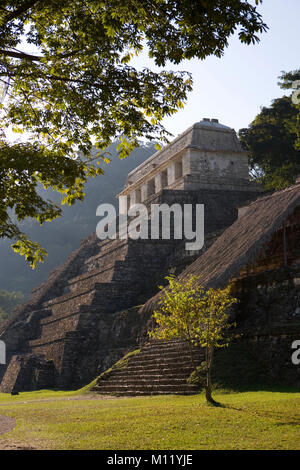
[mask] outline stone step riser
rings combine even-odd
[[[130,374],[130,376],[114,375],[106,379],[107,380],[103,379],[102,383],[116,383],[116,382],[120,383],[141,381],[143,383],[148,383],[163,382],[174,384],[182,382],[182,383],[186,383],[187,378],[181,374],[173,375],[162,374],[158,375],[139,374],[136,375]]]
[[[102,391],[95,389],[95,391],[104,395],[113,396],[133,396],[131,397],[139,396],[160,395],[194,395],[198,393],[198,391],[182,391],[178,392],[172,391],[173,392],[163,391],[154,391],[156,392],[148,391],[128,391],[124,392],[120,391],[113,392],[109,391]]]
[[[127,373],[140,373],[144,371],[148,374],[149,373],[153,374],[154,373],[163,373],[163,374],[168,372],[172,374],[181,374],[187,372],[185,371],[193,370],[193,367],[191,363],[177,365],[179,364],[175,364],[172,365],[168,364],[163,364],[159,367],[156,365],[144,366],[130,365],[125,369],[121,369],[113,372],[114,375],[122,372]]]
[[[199,393],[199,391],[197,390],[181,390],[177,391],[173,390],[169,391],[169,390],[166,391],[162,390],[125,390],[127,391],[118,390],[100,391],[99,389],[98,393],[102,395],[131,396],[140,396],[145,395],[143,396],[152,395],[195,395]]]
[[[150,360],[146,361],[142,360],[136,361],[135,366],[138,367],[150,367],[155,368],[155,367],[159,368],[164,366],[167,365],[171,367],[176,366],[184,366],[182,365],[190,366],[188,365],[193,366],[193,362],[189,359],[184,359],[184,358],[177,361],[174,359],[170,360],[164,359],[160,360]],[[201,359],[199,357],[199,361],[195,360],[194,362],[197,363],[203,359]]]
[[[152,350],[143,351],[140,356],[161,356],[172,355],[176,356],[180,355],[191,355],[190,351],[187,349],[169,349],[165,348],[165,349],[156,350],[152,349]],[[204,355],[204,352],[200,350],[195,350],[191,353],[194,355]]]
[[[187,359],[196,358],[196,359],[204,357],[204,353],[201,351],[190,354],[191,353],[183,351],[181,352],[169,352],[165,351],[167,352],[158,353],[154,354],[155,353],[145,353],[143,352],[138,354],[135,359],[144,360],[158,360],[165,359],[172,360],[182,358]]]
[[[128,379],[123,381],[121,380],[109,380],[109,384],[116,387],[123,386],[129,387],[134,386],[144,386],[148,387],[149,383],[147,379]],[[163,385],[167,385],[166,386],[171,384],[176,385],[183,385],[183,386],[187,385],[187,383],[186,379],[157,379],[150,382],[153,386]],[[104,380],[103,385],[106,384]]]
[[[143,347],[144,350],[147,350],[152,348],[156,349],[163,348],[168,348],[166,349],[173,348],[179,348],[183,347],[187,349],[190,347],[186,341],[173,341],[168,344],[169,343],[162,341],[157,342],[159,343],[146,343]]]
[[[182,373],[174,372],[176,373],[166,372],[164,373],[160,371],[154,370],[144,373],[145,374],[131,372],[133,373],[130,374],[130,378],[134,379],[139,378],[142,380],[151,380],[168,379],[170,382],[174,379],[182,379]],[[128,377],[128,373],[115,373],[114,375],[109,378],[109,380],[117,379],[120,380],[124,380]],[[189,368],[184,371],[185,373],[189,373],[193,369]]]
[[[154,363],[146,364],[137,364],[130,366],[128,366],[127,370],[128,374],[137,373],[145,373],[149,376],[148,371],[164,374],[168,371],[173,374],[178,373],[183,374],[185,371],[194,370],[193,366],[190,362],[182,363],[175,363],[171,364],[166,362],[167,363],[160,363],[159,365]]]
[[[185,368],[189,368],[193,367],[193,364],[189,361],[180,361],[176,362],[174,359],[171,363],[171,361],[163,361],[159,362],[157,361],[153,361],[138,363],[130,365],[128,365],[127,370],[129,371],[139,369],[141,370],[146,369],[157,369],[157,370],[169,368],[172,369]]]
[[[175,391],[179,392],[190,391],[197,391],[198,389],[197,387],[179,386],[162,385],[156,386],[150,386],[152,385],[144,386],[115,386],[117,387],[111,386],[106,386],[102,385],[97,387],[97,390],[101,393],[102,391],[111,392],[117,392],[117,393],[121,391],[125,392],[129,391],[130,392],[137,392],[144,391],[142,392],[150,391],[154,392],[160,390],[158,391],[163,391],[171,393]]]
[[[163,351],[153,351],[147,352],[143,351],[139,353],[139,357],[144,358],[148,358],[148,357],[152,358],[159,357],[166,357],[170,358],[175,357],[177,358],[180,354],[181,357],[191,357],[191,355],[194,357],[203,356],[204,352],[200,350],[198,351],[192,351],[192,353],[191,353],[187,350],[182,350],[180,351],[176,350],[172,351],[167,350]]]
[[[190,353],[190,351],[188,347],[184,346],[180,347],[174,346],[172,347],[160,347],[154,348],[156,347],[147,348],[143,348],[143,352],[146,353],[159,353],[170,352],[179,353],[183,352]],[[195,352],[201,351],[200,348],[196,348],[192,350]]]
[[[170,356],[153,356],[136,358],[135,364],[145,364],[145,365],[153,363],[153,364],[170,363],[188,363],[193,364],[193,362],[201,361],[205,358],[204,357],[203,355],[193,355],[193,357],[189,356],[190,355],[178,356],[173,356],[173,354],[170,358]]]
[[[189,355],[191,354],[189,349],[183,348],[177,349],[179,348],[168,349],[170,348],[165,348],[155,349],[154,348],[147,350],[143,350],[141,354],[144,355],[162,355],[173,354],[178,356],[183,354],[185,355]],[[193,350],[192,355],[204,354],[204,351],[199,349],[200,350]]]
[[[165,347],[169,348],[172,347],[176,347],[181,346],[188,347],[186,341],[182,340],[173,340],[171,341],[151,341],[147,343],[143,346],[143,349],[146,350],[149,348],[154,347],[154,348]]]

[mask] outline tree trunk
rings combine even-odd
[[[212,394],[211,373],[211,367],[213,359],[213,353],[214,351],[212,347],[208,348],[206,348],[206,385],[205,389],[206,395],[206,399],[209,404],[217,404],[213,398],[212,399]]]
[[[193,368],[196,374],[197,370],[197,367],[195,362],[194,359],[192,347],[192,344],[190,340],[187,340],[187,342],[190,354],[191,362]]]

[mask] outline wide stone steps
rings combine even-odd
[[[162,392],[171,394],[176,393],[197,393],[198,389],[195,385],[185,384],[181,385],[173,384],[168,384],[164,385],[160,384],[134,385],[125,385],[127,384],[119,385],[101,385],[101,387],[98,387],[98,391],[102,394],[103,393],[107,393],[118,394],[121,392],[128,392],[132,393],[137,392],[147,392],[151,394],[161,393]]]
[[[189,351],[189,348],[187,344],[181,340],[163,341],[156,341],[150,340],[150,341],[144,344],[142,350],[142,352],[149,352],[153,350],[154,352],[167,350],[168,351]]]
[[[199,356],[203,354],[199,351],[192,350],[192,357],[190,351],[184,350],[180,351],[175,349],[172,350],[157,350],[159,351],[151,350],[150,352],[142,350],[139,354],[137,359],[139,358],[145,360],[153,360],[157,359],[157,358],[161,360],[163,358],[168,360],[174,358],[178,359],[178,355],[179,353],[181,358],[185,358],[191,359],[191,357],[196,358],[201,357]]]
[[[165,385],[167,386],[170,385],[170,380],[172,383],[172,385],[186,385],[187,383],[185,378],[180,377],[158,376],[151,379],[147,376],[143,377],[137,376],[136,378],[132,377],[130,378],[126,377],[126,378],[121,380],[120,377],[114,377],[109,380],[109,386],[120,387],[126,386],[127,387],[132,386],[149,385],[150,382],[152,386]],[[105,386],[104,382],[102,386]]]
[[[155,390],[145,390],[145,388],[137,389],[137,388],[133,390],[129,389],[123,390],[118,389],[118,391],[109,391],[105,392],[101,390],[101,391],[94,389],[96,391],[104,395],[121,396],[129,397],[132,396],[136,397],[140,396],[161,395],[193,395],[199,392],[197,391],[199,390],[184,390],[186,391],[178,390],[180,391],[175,390],[169,391],[171,390],[163,391],[159,389]]]
[[[183,375],[189,375],[193,369],[190,367],[178,369],[174,372],[174,369],[169,368],[167,369],[162,369],[158,372],[157,369],[143,369],[143,371],[134,371],[130,374],[130,378],[139,378],[143,380],[153,381],[162,378],[167,378],[168,380],[175,379],[181,379]],[[128,372],[119,371],[115,371],[113,376],[110,377],[110,381],[125,380],[128,378]]]
[[[138,368],[144,369],[153,368],[159,368],[164,367],[173,368],[175,369],[179,367],[179,368],[184,366],[188,367],[193,365],[191,361],[191,360],[184,358],[178,357],[177,359],[175,358],[170,359],[162,358],[161,360],[158,358],[154,360],[144,360],[137,358],[136,363],[133,365],[129,365],[127,369],[132,370]]]
[[[120,367],[118,364],[112,367],[111,371],[99,378],[97,384],[93,389],[99,393],[105,394],[130,396],[164,394],[196,394],[200,389],[195,385],[187,383],[187,379],[194,369],[189,349],[183,341],[157,342],[152,342],[142,347],[140,352],[128,357],[127,364]],[[203,352],[197,348],[193,348],[193,357],[195,365],[203,361]]]
[[[127,374],[127,375],[130,374],[131,376],[136,375],[142,375],[149,374],[150,376],[157,373],[160,373],[164,375],[172,375],[183,374],[188,376],[193,369],[191,365],[185,366],[172,367],[168,366],[164,366],[162,365],[158,370],[158,367],[154,365],[147,367],[136,367],[136,368],[132,366],[126,368]],[[120,372],[114,371],[114,375]]]

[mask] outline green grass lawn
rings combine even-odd
[[[13,445],[43,449],[107,449],[111,450],[152,449],[300,449],[300,393],[286,392],[257,391],[240,393],[225,393],[216,392],[214,396],[224,407],[211,407],[206,405],[203,394],[192,396],[164,396],[125,398],[103,398],[90,393],[42,391],[22,393],[16,397],[0,393],[0,414],[14,417],[17,421],[17,428],[0,437],[0,444]]]

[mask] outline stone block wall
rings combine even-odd
[[[239,330],[242,334],[241,339],[260,363],[264,365],[267,374],[274,379],[281,385],[300,387],[300,365],[292,364],[292,343],[296,340],[300,340],[300,265],[287,268],[282,268],[246,278],[240,283],[238,295],[240,302],[236,311],[236,320],[239,326]]]
[[[38,387],[42,380],[36,376],[43,377],[43,383],[45,387],[73,388],[83,386],[118,359],[131,348],[138,344],[138,340],[145,331],[148,318],[140,317],[138,311],[133,308],[143,303],[158,290],[157,286],[163,282],[164,276],[173,271],[177,273],[193,260],[197,253],[186,252],[184,248],[185,240],[130,240],[107,240],[100,242],[94,235],[82,242],[81,247],[72,254],[63,265],[52,272],[48,281],[35,289],[29,301],[15,313],[11,321],[7,322],[0,332],[0,336],[8,345],[8,367],[0,366],[0,391],[6,391],[10,388]],[[153,203],[205,204],[205,229],[206,239],[212,240],[215,232],[223,230],[237,218],[237,206],[254,195],[252,191],[221,191],[214,190],[190,191],[164,190],[148,199],[148,207]],[[46,365],[41,365],[44,360]]]

